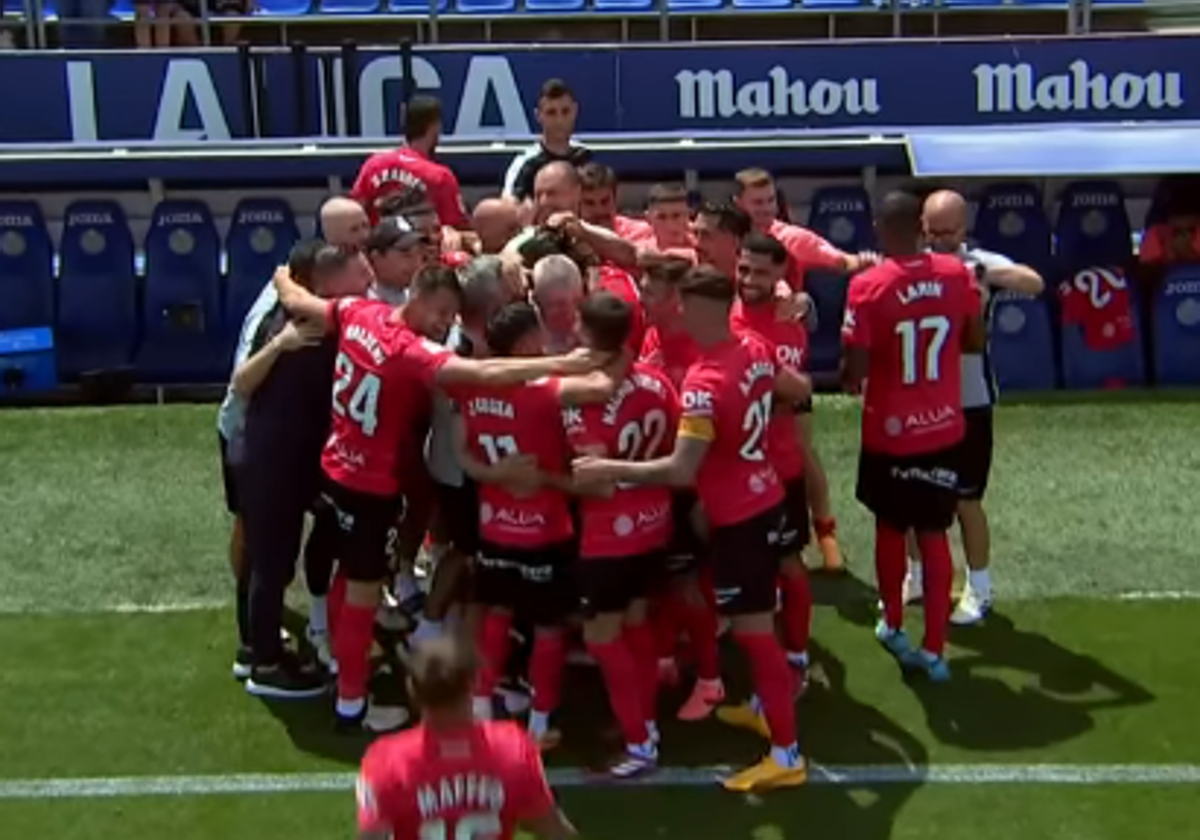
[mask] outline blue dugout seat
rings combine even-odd
[[[733,0],[733,9],[752,11],[765,11],[786,10],[794,8],[796,4],[793,0]]]
[[[979,246],[1036,268],[1046,280],[1050,294],[1032,298],[1005,292],[998,293],[992,303],[992,316],[989,332],[989,352],[998,383],[1002,391],[1037,391],[1054,389],[1057,383],[1056,340],[1054,309],[1050,303],[1054,289],[1050,226],[1043,207],[1041,194],[1033,184],[1015,182],[989,186],[981,196],[976,216],[973,237]]]
[[[40,207],[33,201],[0,201],[0,330],[53,325],[54,320],[53,248]]]
[[[808,227],[844,251],[852,253],[873,248],[875,242],[870,200],[865,190],[858,187],[831,187],[818,190],[813,196]],[[840,358],[840,329],[847,294],[848,278],[843,275],[820,272],[809,272],[805,279],[805,289],[812,297],[818,313],[818,326],[810,337],[809,369],[813,371],[837,370]]]
[[[321,14],[371,15],[380,11],[381,0],[318,0],[319,10]]]
[[[1055,230],[1057,245],[1057,262],[1061,276],[1092,266],[1127,266],[1132,259],[1132,246],[1130,226],[1123,193],[1119,185],[1112,181],[1085,181],[1069,184],[1063,194]]]
[[[1130,299],[1133,333],[1130,341],[1113,349],[1098,350],[1089,346],[1080,325],[1061,325],[1061,350],[1063,381],[1065,388],[1073,390],[1089,390],[1138,386],[1146,382],[1146,369],[1141,322],[1141,308],[1136,296],[1131,290]]]
[[[225,378],[231,354],[224,346],[219,293],[219,247],[218,234],[210,211],[201,201],[162,201],[155,209],[146,239],[146,278],[143,308],[144,337],[136,359],[141,378],[146,381],[213,381]]]
[[[257,15],[265,17],[298,17],[311,13],[313,4],[311,0],[257,0],[255,11]]]
[[[1200,386],[1200,266],[1182,266],[1170,271],[1155,295],[1153,306],[1153,352],[1157,383],[1163,386]]]
[[[655,8],[655,0],[593,0],[593,8],[598,12],[652,12]]]
[[[667,0],[668,9],[673,12],[697,12],[718,11],[722,9],[724,5],[724,0]]]
[[[430,3],[426,0],[388,0],[387,8],[390,13],[397,14],[411,14],[415,15],[428,14],[430,9]],[[449,5],[448,0],[436,0],[436,10],[439,14],[447,12]]]
[[[244,199],[235,208],[226,242],[226,251],[228,255],[228,274],[225,291],[224,328],[229,335],[236,336],[248,310],[272,275],[276,267],[287,262],[290,250],[300,237],[293,211],[286,201],[279,199]]]
[[[497,14],[514,12],[516,7],[515,0],[456,0],[456,11],[463,14]]]
[[[129,364],[137,338],[138,327],[136,279],[134,269],[134,243],[123,210],[115,201],[77,201],[66,209],[61,247],[58,340],[59,367],[65,377],[73,377],[88,371],[118,368]]]
[[[582,12],[585,8],[585,0],[525,0],[525,10],[534,13],[565,13]]]

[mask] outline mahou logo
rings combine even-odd
[[[877,80],[873,78],[827,79],[792,79],[787,69],[777,65],[768,70],[765,78],[739,80],[730,69],[681,70],[675,77],[678,89],[678,113],[682,119],[702,119],[748,117],[760,118],[817,115],[821,116],[878,114],[880,110]]]
[[[977,65],[973,71],[976,81],[976,110],[980,113],[999,113],[1047,111],[1066,112],[1149,109],[1154,111],[1177,109],[1184,106],[1182,75],[1177,72],[1153,72],[1145,74],[1122,72],[1113,75],[1094,73],[1087,62],[1081,59],[1068,64],[1067,72],[1056,74],[1039,74],[1039,70],[1027,63],[987,65]]]

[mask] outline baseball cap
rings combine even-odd
[[[383,219],[372,231],[367,240],[366,247],[367,251],[380,253],[394,249],[407,250],[418,246],[422,240],[421,234],[413,230],[411,226],[403,217],[391,216]]]

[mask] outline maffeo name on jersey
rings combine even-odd
[[[443,777],[436,782],[418,787],[417,792],[418,809],[423,820],[431,819],[450,811],[481,811],[496,813],[503,809],[506,799],[506,791],[501,781],[493,777],[474,773],[460,773]]]

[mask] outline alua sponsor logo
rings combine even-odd
[[[749,79],[739,78],[729,69],[682,70],[676,74],[679,116],[684,119],[702,119],[748,117],[762,118],[795,116],[872,115],[880,113],[877,79],[870,77],[855,77],[847,79],[805,78],[793,80],[787,68],[777,65],[768,70],[764,77]]]
[[[1068,65],[1063,73],[1045,74],[1029,63],[978,65],[972,71],[976,81],[976,110],[981,113],[998,113],[1048,111],[1130,111],[1142,108],[1158,111],[1182,108],[1184,104],[1182,73],[1171,71],[1156,71],[1143,74],[1122,71],[1113,75],[1093,72],[1087,61],[1080,59]]]

